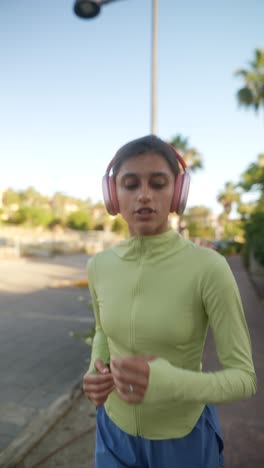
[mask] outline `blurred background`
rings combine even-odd
[[[62,394],[71,402],[72,392],[88,366],[94,322],[86,278],[86,264],[89,256],[116,243],[128,236],[127,226],[120,216],[112,217],[107,214],[102,201],[101,181],[110,160],[121,145],[143,135],[155,133],[173,146],[182,154],[191,173],[191,186],[186,210],[181,217],[171,213],[170,227],[196,243],[216,250],[225,255],[238,283],[250,329],[259,387],[257,397],[248,402],[222,406],[220,414],[226,445],[227,464],[235,468],[263,468],[263,377],[264,221],[264,2],[260,0],[225,0],[214,2],[206,0],[70,0],[0,0],[0,293],[0,338],[1,350],[0,375],[4,375],[0,398],[0,465],[10,467],[57,466],[55,456],[60,458],[59,466],[87,466],[88,457],[92,467],[93,437],[87,427],[94,419],[84,402],[73,405],[74,421],[63,417],[56,437],[51,429],[64,407],[57,411]],[[73,9],[82,5],[86,13],[92,5],[99,14],[90,19],[80,18]],[[210,340],[205,356],[211,370],[217,360]],[[54,416],[43,424],[43,417],[52,406]],[[17,465],[28,453],[30,458],[22,465]],[[31,449],[41,440],[31,457]]]
[[[116,239],[108,233],[118,234],[118,238],[127,235],[127,228],[120,218],[112,218],[106,214],[102,201],[101,180],[109,161],[121,145],[134,138],[153,132],[174,145],[183,155],[190,169],[192,178],[187,210],[182,218],[171,216],[171,226],[196,242],[230,253],[240,251],[243,244],[245,262],[249,264],[249,242],[257,260],[264,264],[263,241],[263,191],[264,151],[263,147],[264,85],[263,1],[253,0],[212,2],[208,0],[180,2],[167,0],[157,3],[155,22],[155,85],[154,89],[153,14],[154,0],[129,0],[111,1],[101,7],[101,13],[92,19],[83,19],[74,14],[74,0],[2,0],[0,7],[0,58],[1,62],[0,115],[1,134],[0,145],[1,164],[0,179],[0,222],[2,253],[26,254],[25,243],[37,243],[58,242],[52,251],[59,252],[65,239],[79,239],[70,248],[85,248],[93,252],[105,247],[103,231],[107,233],[107,245]],[[153,125],[153,92],[155,96],[155,129]],[[88,248],[80,240],[80,232],[83,239],[90,239]]]

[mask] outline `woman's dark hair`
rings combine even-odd
[[[126,144],[119,149],[114,157],[112,169],[114,178],[116,177],[122,165],[127,159],[148,153],[153,153],[157,154],[161,156],[166,160],[175,176],[179,174],[180,170],[177,158],[175,153],[172,147],[161,139],[153,135],[149,135],[131,141]]]

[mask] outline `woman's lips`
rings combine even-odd
[[[147,220],[152,218],[155,212],[156,211],[151,208],[141,208],[135,211],[136,217],[142,220]]]
[[[136,209],[136,213],[143,214],[148,214],[153,212],[155,211],[151,208],[141,208],[137,210]]]

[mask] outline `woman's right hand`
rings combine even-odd
[[[107,366],[99,359],[95,361],[95,367],[98,372],[97,374],[86,373],[83,378],[83,389],[85,394],[90,401],[97,407],[103,405],[109,395],[115,387],[112,375],[108,366]]]

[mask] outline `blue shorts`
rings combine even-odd
[[[207,405],[191,433],[184,437],[176,439],[154,440],[145,439],[141,437],[132,436],[123,431],[108,417],[103,406],[97,409],[97,420],[95,462],[94,468],[218,468],[224,466],[223,451],[223,440],[221,434],[216,411],[214,406]]]

